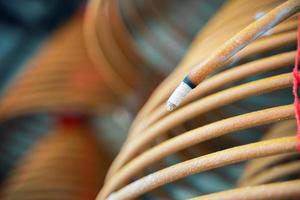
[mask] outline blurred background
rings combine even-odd
[[[89,1],[79,0],[54,1],[38,0],[20,1],[14,0],[10,1],[0,0],[0,135],[0,181],[3,189],[2,194],[8,199],[26,199],[25,197],[35,195],[39,200],[44,195],[43,191],[54,192],[52,199],[73,199],[79,192],[83,199],[93,199],[101,187],[104,175],[112,159],[120,149],[131,123],[137,112],[160,81],[172,71],[183,56],[195,35],[222,4],[222,0],[206,1],[190,0],[186,1],[172,0],[163,1],[145,0],[135,0],[125,1],[119,0],[107,1],[93,0]],[[85,166],[85,162],[95,162],[99,165]],[[77,165],[76,169],[71,168],[70,163]],[[76,149],[81,149],[80,153],[76,155]]]

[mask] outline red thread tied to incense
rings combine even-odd
[[[297,51],[295,59],[295,63],[293,71],[293,90],[294,100],[295,116],[297,124],[297,136],[296,134],[297,140],[297,149],[299,153],[300,151],[300,108],[298,95],[297,91],[300,84],[300,77],[298,68],[300,55],[300,15],[298,15],[298,22],[297,41]]]
[[[81,125],[89,123],[88,122],[88,117],[84,115],[75,113],[63,113],[65,114],[60,114],[57,121],[59,126],[61,126],[65,128],[75,128]]]

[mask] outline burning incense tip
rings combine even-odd
[[[167,102],[167,110],[170,111],[174,110],[177,106],[179,106],[182,101],[185,97],[192,89],[188,84],[182,81],[178,87],[175,90],[170,97]]]

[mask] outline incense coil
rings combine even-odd
[[[56,112],[64,109],[63,111],[94,113],[109,106],[116,104],[122,96],[127,96],[132,89],[132,84],[137,77],[141,77],[141,70],[131,69],[136,66],[137,62],[142,65],[143,71],[146,66],[136,54],[120,56],[126,47],[125,53],[128,53],[135,49],[123,38],[127,38],[126,31],[122,30],[124,25],[120,22],[118,16],[110,16],[106,25],[104,19],[91,17],[93,10],[93,6],[87,10],[86,20],[83,19],[82,13],[77,14],[68,22],[62,25],[58,31],[53,34],[50,39],[30,63],[11,82],[6,90],[0,103],[0,118],[6,119],[18,115],[24,115],[29,112],[52,111]],[[92,49],[99,43],[93,40],[94,29],[105,28],[101,32],[106,32],[110,30],[111,26],[118,29],[111,36],[118,32],[118,37],[110,38],[110,34],[98,36],[105,44],[106,49],[105,52],[109,54],[109,62],[105,57],[101,57],[98,53],[94,56]],[[149,93],[143,87],[142,94],[137,94],[137,96],[142,96]],[[122,42],[123,50],[118,46],[111,45]],[[130,64],[123,66],[119,61]],[[109,13],[118,15],[118,11]],[[99,10],[95,14],[103,14]],[[90,39],[94,41],[90,45]],[[97,9],[103,9],[102,7],[97,7]],[[127,82],[131,83],[129,88]],[[108,24],[112,22],[118,24]],[[120,63],[110,63],[111,61]],[[95,59],[100,62],[94,62]],[[111,46],[115,48],[107,48]],[[157,72],[155,77],[158,77]]]
[[[103,50],[103,48],[100,43],[100,39],[107,44],[112,43],[114,47],[116,46],[116,41],[110,37],[114,35],[108,32],[112,30],[109,26],[109,16],[105,16],[106,12],[98,12],[98,9],[107,9],[107,5],[105,8],[101,7],[101,4],[105,2],[99,1],[93,0],[95,1],[90,1],[87,9],[86,18],[84,25],[84,29],[85,39],[87,47],[88,52],[90,56],[91,60],[98,69],[101,70],[101,73],[105,73],[104,77],[109,84],[112,89],[119,94],[124,94],[124,91],[129,91],[134,81],[132,78],[136,76],[133,75],[137,75],[137,71],[130,63],[127,58],[118,48],[110,48],[107,53],[114,51],[116,52],[116,56],[114,59],[118,60],[121,59],[121,61],[125,62],[127,71],[123,67],[121,72],[123,72],[125,77],[121,77],[121,74],[117,73],[119,70],[115,70],[111,63],[113,58],[107,56]],[[101,26],[99,26],[104,32],[101,37],[98,36],[97,30],[98,26],[97,25],[99,18]],[[102,17],[98,17],[99,14]],[[116,67],[121,67],[120,65]]]
[[[257,159],[248,162],[240,180],[237,188],[230,190],[208,195],[199,197],[199,199],[211,200],[222,199],[226,200],[230,199],[287,199],[296,198],[300,196],[299,188],[300,182],[298,179],[299,171],[299,153],[285,153],[273,156]],[[273,138],[278,138],[293,135],[296,133],[295,121],[286,121],[273,126],[271,130],[264,136],[263,140],[267,140]]]
[[[1,168],[0,172],[1,182],[6,178],[12,168],[14,168],[19,159],[23,157],[34,143],[41,138],[47,133],[49,128],[53,122],[53,118],[47,115],[39,113],[40,114],[34,114],[23,117],[18,117],[6,121],[2,121],[0,125],[0,130],[1,134],[0,136],[1,140],[0,153],[0,162]]]
[[[194,1],[186,1],[184,4],[180,2],[158,2],[146,1],[142,2],[133,0],[125,3],[118,0],[109,1],[105,0],[91,0],[88,4],[85,23],[85,38],[88,52],[94,64],[104,75],[105,80],[115,93],[123,95],[125,91],[140,90],[141,96],[146,96],[155,84],[168,72],[176,65],[186,46],[191,42],[196,30],[188,31],[192,25],[188,23],[182,23],[182,27],[178,25],[179,19],[190,19],[190,16],[182,18],[175,15],[176,19],[163,14],[168,14],[168,8],[179,3],[185,6],[178,6],[187,10],[193,7]],[[194,15],[199,15],[203,18],[195,23],[194,27],[201,26],[210,14],[193,11]],[[216,1],[214,6],[209,6],[212,10],[219,6],[220,2]],[[210,3],[204,2],[200,9],[204,11],[206,7]],[[160,23],[163,22],[163,27]],[[161,37],[164,35],[168,37]]]
[[[284,154],[263,158],[258,159],[251,161],[247,164],[239,182],[239,186],[242,187],[249,186],[258,185],[275,182],[284,179],[284,180],[297,179],[298,174],[299,170],[299,153],[287,153],[289,154]],[[294,121],[286,121],[288,122],[280,123],[276,126],[272,127],[269,133],[264,136],[263,140],[264,140],[292,135],[296,132],[296,125]]]
[[[132,37],[128,32],[126,26],[123,21],[115,1],[97,0],[91,0],[87,6],[86,17],[84,25],[85,42],[89,56],[95,67],[104,75],[103,77],[108,86],[114,93],[120,97],[134,90],[140,89],[138,83],[146,74],[151,76],[155,79],[160,78],[160,75],[149,68],[146,62],[141,58],[136,49]],[[142,96],[148,93],[144,89],[142,92]],[[145,84],[149,84],[148,80]]]
[[[6,89],[0,101],[0,118],[4,119],[28,113],[43,112],[51,111],[56,112],[76,112],[93,113],[97,110],[102,109],[106,106],[110,106],[117,100],[104,82],[102,76],[94,67],[90,61],[85,48],[82,28],[83,19],[81,15],[77,15],[61,27],[50,39],[36,56],[15,78]]]
[[[92,199],[96,197],[97,192],[101,186],[107,166],[107,158],[97,143],[88,125],[81,124],[70,126],[58,126],[51,133],[39,140],[36,144],[24,158],[20,160],[15,168],[2,186],[0,194],[1,199],[42,199],[46,198],[55,199]]]
[[[259,136],[267,130],[270,124],[283,120],[294,118],[291,90],[293,79],[290,72],[294,62],[296,41],[297,41],[297,19],[293,16],[276,26],[261,37],[247,46],[227,62],[223,69],[213,74],[197,87],[187,98],[181,108],[170,113],[165,111],[165,102],[178,83],[194,64],[198,63],[211,53],[219,46],[256,19],[259,13],[266,13],[283,2],[281,1],[252,1],[245,4],[243,0],[227,2],[196,38],[187,54],[177,68],[154,92],[140,112],[131,127],[128,138],[108,172],[105,184],[97,199],[130,199],[139,197],[144,194],[150,194],[155,189],[160,189],[164,186],[200,172],[204,172],[251,159],[285,153],[296,152],[296,140],[294,136],[285,137],[258,142]],[[228,134],[234,132],[245,133],[248,129],[257,135],[240,136]],[[166,159],[171,156],[177,157],[176,163],[165,164]],[[181,156],[189,151],[193,152],[186,156]],[[256,99],[263,99],[258,104]],[[230,141],[230,143],[222,143],[222,141]],[[155,167],[154,172],[150,170]],[[148,175],[147,170],[151,171]]]

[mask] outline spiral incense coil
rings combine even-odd
[[[115,1],[99,0],[91,0],[87,8],[86,19],[84,25],[85,40],[88,52],[92,62],[95,66],[103,75],[104,80],[115,94],[120,95],[124,95],[133,89],[137,89],[137,84],[143,76],[141,72],[147,68],[147,65],[139,55],[134,47],[134,43],[129,39],[131,38],[123,22],[115,4]],[[152,76],[155,79],[158,75],[148,70],[148,75]],[[136,67],[140,65],[140,69]]]
[[[178,106],[180,105],[185,96],[207,77],[216,71],[221,70],[228,61],[233,58],[242,50],[249,44],[261,36],[268,33],[269,30],[283,21],[296,14],[300,11],[300,2],[296,0],[290,0],[276,7],[262,16],[257,20],[244,28],[228,40],[222,45],[214,51],[205,59],[201,63],[197,63],[193,69],[188,72],[188,73],[168,98],[166,108],[170,111],[174,110]]]
[[[215,0],[211,3],[207,1],[203,2],[188,1],[182,2],[167,1],[163,2],[157,1],[138,1],[134,0],[126,2],[115,0],[90,0],[87,9],[85,24],[85,38],[88,52],[94,64],[101,73],[105,75],[104,79],[116,94],[124,95],[126,92],[134,90],[141,90],[142,95],[148,96],[149,92],[156,83],[161,80],[161,77],[172,70],[196,33],[195,27],[200,28],[211,15],[212,12],[207,12],[208,8],[211,11],[215,10],[221,5],[221,1]],[[190,14],[181,17],[176,13],[186,11],[189,10]],[[190,23],[190,20],[196,16],[201,19]],[[194,8],[199,7],[199,9]]]
[[[271,11],[276,14],[276,7],[281,6],[286,2],[273,0],[263,1],[247,1],[239,0],[226,3],[194,40],[188,52],[174,72],[156,89],[138,115],[130,129],[128,138],[112,165],[107,175],[105,184],[99,194],[97,199],[130,199],[137,198],[143,195],[153,195],[152,191],[157,192],[165,191],[164,187],[172,186],[190,188],[186,183],[192,176],[206,175],[207,180],[214,178],[208,174],[222,169],[221,177],[226,176],[229,165],[234,169],[240,168],[239,162],[267,156],[296,152],[296,139],[293,135],[261,141],[257,141],[262,134],[266,132],[271,124],[283,120],[294,118],[294,108],[292,102],[291,88],[293,84],[293,78],[290,72],[294,62],[297,37],[297,18],[293,15],[267,32],[262,36],[249,44],[227,61],[221,69],[215,72],[190,93],[184,101],[180,108],[172,112],[166,112],[165,102],[182,78],[193,66],[208,57],[216,49],[257,19]],[[234,184],[239,177],[237,173],[227,183]],[[194,194],[196,196],[217,191],[202,191]],[[206,187],[206,183],[202,183],[198,188]],[[297,1],[287,1],[297,3]],[[171,158],[172,162],[168,162]]]
[[[283,177],[286,177],[298,178],[300,165],[299,164],[299,153],[289,153],[287,154],[281,154],[274,156],[269,156],[271,157],[257,159],[249,162],[246,167],[239,182],[239,186],[242,187],[248,186],[259,185],[278,181],[283,179]],[[296,126],[295,121],[289,121],[280,123],[272,128],[270,132],[264,136],[263,140],[274,138],[282,137],[292,135],[296,132]]]
[[[102,183],[108,160],[103,151],[99,147],[88,125],[81,124],[79,125],[69,124],[68,126],[60,126],[54,131],[43,138],[33,147],[17,165],[3,185],[0,193],[1,199],[5,199],[9,200],[18,199],[80,199],[84,200],[89,199],[94,199]]]
[[[127,58],[116,46],[116,41],[112,37],[111,29],[109,25],[107,13],[109,11],[103,12],[98,12],[98,9],[102,8],[105,9],[109,9],[108,6],[101,6],[101,4],[106,2],[94,0],[89,3],[87,10],[86,19],[84,25],[85,38],[88,52],[95,66],[104,73],[104,77],[106,81],[112,89],[114,91],[119,94],[124,94],[124,91],[128,91],[133,84],[135,78],[138,72],[132,66],[129,62]],[[125,62],[118,65],[119,68],[115,70],[114,66],[112,65],[111,61],[120,62]],[[104,52],[101,44],[106,43],[103,45],[109,45],[111,46],[107,52]],[[99,37],[98,32],[101,31],[102,37]],[[114,50],[114,58],[111,57]],[[98,27],[102,29],[101,30],[97,30]],[[124,77],[121,77],[121,74],[124,74]],[[100,23],[99,27],[97,25],[97,23]],[[118,74],[118,69],[121,70]],[[100,21],[96,20],[100,19]]]
[[[251,22],[253,22],[258,14],[263,14],[280,1],[263,1],[259,2],[255,1],[249,3],[248,8],[242,9],[243,5],[242,1],[238,1],[230,4],[226,3],[223,7],[200,33],[195,40],[186,56],[183,59],[177,68],[159,87],[152,95],[147,103],[140,112],[133,125],[134,128],[136,123],[138,123],[139,119],[145,117],[144,115],[160,105],[162,105],[167,99],[180,80],[181,74],[186,74],[191,67],[195,64],[198,63],[210,54],[215,49]],[[258,53],[273,50],[285,44],[287,45],[293,43],[296,39],[296,32],[286,32],[291,30],[290,25],[283,24],[280,24],[271,31],[269,33],[273,32],[275,38],[273,39],[269,38],[273,35],[268,35],[250,44],[243,50],[238,53],[238,55],[231,59],[228,63],[232,62],[236,62],[251,56],[254,56]],[[297,22],[296,17],[293,23],[293,29],[296,30]],[[194,91],[189,96],[193,96],[198,92]],[[278,34],[285,32],[289,36]],[[221,25],[226,22],[226,27]],[[240,14],[245,12],[245,16]],[[190,100],[186,100],[186,102],[190,102]],[[237,19],[236,16],[240,16]]]
[[[254,199],[284,199],[299,198],[300,194],[299,188],[300,182],[298,178],[300,166],[299,161],[299,153],[284,153],[276,155],[257,159],[248,162],[242,175],[238,188],[204,196],[195,199],[213,200],[220,199],[228,200],[231,199],[243,199],[247,200]],[[278,138],[296,134],[295,121],[286,121],[276,125],[264,136],[263,140],[267,140],[273,138]]]
[[[24,70],[16,76],[4,93],[0,101],[0,118],[7,118],[18,115],[23,115],[27,113],[54,111],[68,111],[92,113],[115,102],[115,98],[104,83],[102,75],[96,70],[90,61],[85,49],[83,38],[83,33],[82,29],[83,17],[80,15],[74,17],[60,28],[45,45]]]
[[[18,160],[24,156],[34,143],[44,136],[48,132],[49,128],[52,124],[53,118],[50,116],[44,114],[38,113],[39,114],[34,114],[16,118],[0,122],[0,138],[1,142],[0,151],[0,167],[1,165],[0,173],[0,177],[1,183],[7,176],[11,169],[15,167]]]

